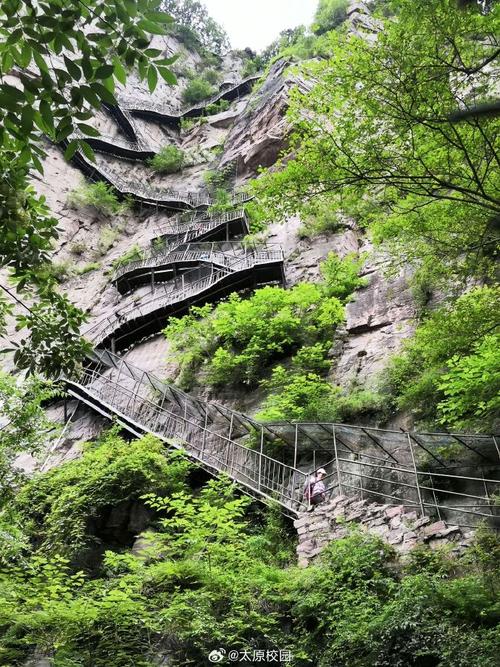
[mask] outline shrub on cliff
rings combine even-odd
[[[183,150],[172,145],[168,145],[160,149],[160,151],[152,158],[147,163],[156,171],[160,173],[166,173],[168,174],[180,171],[184,163],[185,155]]]
[[[96,212],[107,216],[116,215],[123,213],[130,208],[128,202],[120,202],[112,187],[101,181],[94,183],[83,183],[79,186],[67,194],[67,201],[70,206],[75,208],[88,207],[92,207]]]
[[[182,99],[185,104],[189,105],[193,105],[203,101],[211,97],[215,92],[214,87],[204,78],[200,77],[196,77],[190,80],[182,92]]]

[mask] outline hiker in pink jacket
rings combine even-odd
[[[317,505],[325,500],[326,487],[323,481],[327,474],[323,468],[319,468],[313,476],[312,474],[310,479],[306,484],[304,491],[304,498],[306,502],[312,506]]]

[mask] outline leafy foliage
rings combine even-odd
[[[166,34],[164,26],[173,20],[168,15],[157,11],[158,2],[143,0],[139,5],[95,0],[63,7],[58,0],[35,4],[12,0],[3,3],[0,11],[1,61],[3,73],[9,73],[15,66],[21,70],[18,87],[6,81],[0,83],[2,143],[10,136],[20,154],[19,166],[26,165],[32,159],[40,169],[39,156],[44,153],[39,145],[39,131],[57,143],[66,140],[75,129],[95,137],[95,131],[84,122],[92,116],[92,110],[100,108],[102,103],[115,104],[114,81],[126,82],[126,68],[136,66],[141,79],[147,78],[151,88],[155,87],[159,74],[169,83],[175,83],[175,78],[167,67],[173,60],[163,58],[160,51],[148,48],[152,34]],[[72,154],[80,144],[77,140],[70,142],[67,153]],[[57,68],[53,64],[53,57],[57,57]],[[28,69],[37,73],[29,75]]]
[[[353,292],[361,287],[366,286],[367,282],[365,278],[360,278],[358,274],[364,262],[364,257],[357,258],[354,253],[349,254],[342,259],[335,252],[330,252],[325,261],[321,264],[320,269],[321,274],[324,280],[326,294],[331,297],[335,297],[344,303],[349,300]]]
[[[36,475],[16,498],[16,506],[21,514],[31,519],[27,527],[30,536],[45,554],[52,554],[56,548],[58,553],[73,558],[96,543],[97,539],[91,528],[105,514],[108,507],[132,500],[137,500],[145,493],[168,493],[181,489],[189,466],[185,459],[174,453],[166,458],[163,444],[150,435],[130,443],[124,441],[112,430],[96,445],[87,448],[82,458],[62,465],[42,475]]]
[[[113,261],[112,265],[114,270],[127,265],[132,262],[142,259],[144,251],[138,244],[134,244],[129,250],[120,257]]]
[[[209,51],[221,55],[229,48],[228,36],[222,27],[211,17],[202,3],[195,0],[162,0],[161,6],[163,10],[172,16],[175,20],[174,32],[190,47]]]
[[[497,406],[497,394],[496,369],[498,365],[498,352],[494,349],[498,336],[495,332],[498,326],[499,290],[493,287],[478,287],[458,298],[455,303],[436,310],[418,328],[413,339],[407,342],[402,353],[394,358],[388,370],[388,385],[394,396],[397,407],[412,410],[418,419],[428,422],[439,418],[445,425],[484,430],[491,428]]]
[[[50,431],[54,430],[54,425],[47,418],[42,408],[42,403],[56,394],[55,386],[34,377],[18,386],[14,378],[2,373],[0,377],[0,413],[1,417],[0,440],[0,506],[11,500],[15,488],[24,478],[22,471],[13,465],[17,455],[28,452],[35,456],[48,441]]]
[[[156,171],[160,173],[174,173],[180,171],[184,163],[184,151],[173,145],[163,146],[155,156],[148,161],[148,164]]]
[[[211,97],[215,92],[215,90],[211,83],[204,78],[200,77],[195,77],[189,81],[182,92],[182,99],[185,104],[193,105],[203,101]]]
[[[428,2],[398,1],[391,4],[398,10],[397,20],[388,19],[374,43],[351,33],[331,31],[322,37],[328,47],[328,57],[302,65],[303,75],[315,81],[315,87],[306,93],[295,92],[288,117],[293,129],[290,145],[278,170],[274,167],[255,182],[255,189],[271,220],[304,210],[312,197],[327,198],[339,212],[354,200],[371,202],[372,210],[367,223],[378,241],[389,241],[401,263],[426,261],[450,275],[489,274],[494,256],[495,235],[493,221],[498,214],[498,118],[476,117],[458,124],[449,118],[459,105],[470,106],[488,99],[496,84],[489,65],[498,53],[497,26],[500,15],[496,4],[487,13],[472,2],[459,11],[452,0],[433,0],[431,11]]]
[[[143,537],[150,545],[143,555],[107,550],[101,565],[91,578],[58,552],[56,540],[52,557],[37,550],[5,567],[0,574],[1,627],[0,646],[2,660],[13,666],[23,664],[34,647],[52,655],[55,663],[103,667],[150,666],[166,651],[172,665],[203,664],[213,647],[226,646],[239,650],[289,649],[292,654],[291,666],[313,664],[323,667],[358,667],[362,665],[388,665],[446,664],[452,666],[494,667],[497,655],[498,590],[492,585],[498,578],[498,537],[482,528],[467,556],[453,564],[447,555],[423,547],[405,566],[398,561],[392,550],[379,539],[357,530],[325,547],[320,560],[303,570],[292,564],[293,545],[281,518],[272,506],[259,527],[247,498],[236,497],[226,480],[211,481],[195,494],[173,489],[168,496],[148,492],[144,499],[159,515],[155,531]],[[67,492],[65,486],[52,487],[52,501],[57,504]],[[92,496],[101,508],[104,504],[96,485]],[[103,495],[109,503],[110,485],[103,486]],[[92,505],[85,506],[92,517]]]
[[[271,378],[262,385],[272,391],[266,400],[263,409],[256,415],[257,419],[264,421],[281,421],[285,420],[305,422],[320,421],[331,421],[331,405],[338,391],[333,385],[317,374],[312,372],[291,374],[282,366],[277,366],[273,369]]]
[[[67,201],[69,205],[76,208],[85,207],[92,207],[96,212],[107,216],[120,215],[129,209],[128,202],[120,202],[113,188],[104,182],[100,181],[95,183],[83,183],[68,194]]]
[[[500,413],[500,334],[485,336],[480,342],[475,344],[470,355],[463,357],[455,354],[447,363],[449,371],[443,375],[438,385],[438,390],[444,393],[444,399],[438,404],[437,409],[441,422],[456,428],[470,428],[473,424],[477,429],[493,423]]]
[[[314,33],[319,35],[331,31],[340,25],[345,19],[347,15],[348,0],[320,0],[314,17],[314,22],[312,28]]]
[[[342,304],[334,297],[324,297],[321,288],[312,284],[302,283],[289,290],[273,287],[264,287],[245,300],[237,294],[232,294],[227,301],[214,308],[210,305],[192,309],[190,314],[169,324],[164,331],[182,367],[182,373],[190,375],[203,364],[209,383],[216,385],[230,382],[254,385],[265,373],[266,366],[274,360],[296,351],[303,345],[319,338],[324,339],[331,335],[335,326],[344,318]]]

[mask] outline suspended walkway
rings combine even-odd
[[[243,246],[239,243],[217,242],[197,242],[193,243],[169,244],[161,248],[156,248],[148,253],[144,253],[143,257],[118,268],[115,272],[113,282],[120,293],[125,294],[136,287],[150,283],[152,290],[157,283],[166,281],[200,265],[211,266],[215,268],[231,268],[235,262],[251,255],[255,252],[255,248]]]
[[[224,267],[204,266],[187,271],[178,277],[156,286],[153,294],[148,297],[134,294],[127,298],[117,311],[111,316],[103,318],[83,333],[96,347],[110,346],[114,350],[123,350],[144,337],[160,332],[165,326],[168,317],[186,314],[192,305],[214,302],[235,291],[266,284],[282,282],[283,276],[283,254],[281,250],[265,248],[252,251],[240,256],[235,256]]]
[[[217,241],[224,240],[228,241],[235,236],[249,234],[249,228],[248,223],[244,209],[235,209],[221,213],[207,213],[203,211],[194,213],[188,217],[184,214],[173,217],[156,227],[152,242],[164,240],[170,243],[187,243],[195,239],[200,241],[210,240]]]
[[[148,183],[143,183],[128,181],[116,172],[108,167],[90,161],[78,150],[72,158],[72,162],[93,182],[103,181],[119,192],[122,197],[127,197],[141,204],[153,207],[176,211],[191,209],[205,208],[211,205],[213,201],[208,193],[199,193],[155,186]],[[233,192],[230,202],[233,206],[238,206],[251,199],[251,195],[243,192]]]
[[[113,282],[120,293],[126,293],[136,286],[148,283],[154,286],[155,282],[161,282],[171,275],[174,277],[187,268],[193,268],[193,264],[209,263],[228,267],[234,256],[247,253],[247,249],[239,243],[229,243],[229,239],[248,232],[248,226],[244,210],[242,209],[215,215],[197,213],[182,223],[180,216],[160,226],[151,240],[150,250],[142,250],[141,257],[116,268],[113,278]],[[225,243],[207,242],[208,239],[225,239]]]
[[[180,111],[173,111],[168,105],[152,102],[148,100],[139,99],[134,99],[124,96],[120,96],[118,100],[120,108],[131,114],[148,119],[158,121],[165,124],[176,126],[180,124],[181,119],[198,117],[202,115],[207,107],[222,100],[233,101],[248,94],[251,90],[254,83],[260,79],[261,75],[252,75],[239,82],[227,87],[208,99],[199,104]]]
[[[84,140],[93,150],[105,153],[119,158],[123,158],[135,161],[143,161],[152,158],[156,153],[147,146],[141,141],[137,140],[133,141],[129,141],[118,136],[107,135],[101,132],[99,137],[92,137],[84,135],[78,131],[69,136],[69,140],[75,139]]]
[[[65,381],[68,393],[106,417],[113,418],[135,436],[151,433],[162,439],[169,447],[183,449],[189,458],[213,474],[225,473],[244,491],[266,502],[276,501],[286,515],[293,517],[306,508],[303,491],[312,471],[322,465],[326,470],[326,498],[343,494],[392,505],[403,505],[421,516],[428,515],[465,527],[474,526],[482,519],[498,526],[499,508],[495,499],[500,490],[498,442],[495,436],[435,433],[410,433],[331,423],[289,423],[261,424],[247,416],[214,403],[196,399],[110,352],[97,350],[89,367]],[[440,459],[446,449],[458,445],[475,472],[474,476]],[[265,453],[269,446],[281,452],[281,458]]]

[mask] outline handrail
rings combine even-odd
[[[105,180],[123,195],[135,197],[143,201],[153,201],[160,206],[162,202],[168,201],[182,203],[194,208],[205,207],[214,204],[209,193],[197,193],[143,184],[127,181],[120,175],[110,168],[105,168],[100,164],[92,163],[80,151],[76,151],[74,158],[84,162],[89,172],[91,180],[96,180],[95,175],[101,176],[99,180]],[[247,192],[233,192],[231,196],[231,205],[237,205],[248,201],[253,197]]]
[[[230,274],[246,270],[260,264],[283,262],[283,253],[281,249],[277,250],[258,249],[247,255],[235,258],[234,262],[227,266],[212,270],[208,275],[194,280],[189,280],[192,274],[198,272],[198,268],[181,275],[182,288],[178,289],[178,282],[174,279],[162,284],[161,288],[151,298],[136,303],[135,299],[130,299],[130,303],[116,313],[114,317],[107,316],[82,333],[96,346],[109,337],[110,333],[127,322],[149,314],[154,311],[175,303],[184,301],[208,289]]]
[[[231,95],[239,88],[244,86],[251,82],[260,79],[262,75],[251,75],[230,87],[218,92],[198,105],[193,105],[183,110],[174,110],[160,103],[147,100],[140,100],[134,99],[124,96],[118,96],[119,105],[130,112],[151,112],[171,118],[177,121],[184,117],[188,117],[199,111],[200,113],[208,106]]]
[[[131,389],[100,372],[85,370],[66,381],[72,394],[82,398],[81,393],[97,400],[101,407],[109,407],[116,416],[137,434],[141,431],[152,433],[175,448],[184,450],[189,457],[219,473],[226,473],[234,480],[262,498],[276,501],[294,516],[301,507],[305,509],[302,492],[310,474],[265,455],[262,451],[253,450],[236,441],[208,428],[202,422],[173,412],[151,397],[142,395],[135,387]]]
[[[127,428],[136,435],[149,432],[164,440],[169,446],[182,449],[191,459],[217,473],[225,473],[248,492],[266,501],[273,500],[278,502],[285,514],[294,516],[301,510],[306,509],[303,491],[315,466],[303,470],[265,454],[262,448],[265,425],[261,424],[260,449],[251,449],[243,442],[238,442],[233,435],[233,412],[228,433],[221,432],[209,410],[214,405],[191,397],[114,355],[110,355],[111,367],[86,369],[65,380],[71,394],[105,414],[113,414]],[[401,464],[364,461],[371,456],[360,453],[353,457],[338,455],[321,466],[328,470],[325,479],[326,497],[349,490],[350,495],[380,499],[385,503],[403,505],[425,517],[427,510],[436,512],[438,517],[444,514],[463,527],[484,518],[494,519],[498,516],[487,485],[500,488],[500,480],[491,478],[454,475],[424,471]],[[484,491],[466,493],[438,487],[434,481],[429,485],[425,482],[425,478],[459,480],[484,486]],[[336,424],[337,429],[347,429],[348,425]],[[127,383],[127,378],[133,382],[132,388]],[[195,408],[187,412],[188,405]],[[243,421],[248,417],[240,415]]]
[[[251,254],[252,249],[235,243],[225,242],[202,242],[194,243],[188,242],[168,244],[160,248],[154,248],[148,252],[143,252],[142,257],[122,265],[115,270],[112,280],[114,282],[124,275],[142,268],[154,268],[183,261],[188,262],[199,262],[217,264],[224,266],[230,266],[233,258],[238,256]]]
[[[159,238],[163,236],[183,234],[187,232],[197,232],[194,237],[200,233],[214,228],[225,223],[240,219],[245,219],[245,211],[242,209],[235,209],[221,213],[215,213],[197,212],[184,221],[182,215],[178,215],[168,219],[163,225],[158,225],[155,229],[155,234],[152,239]]]

